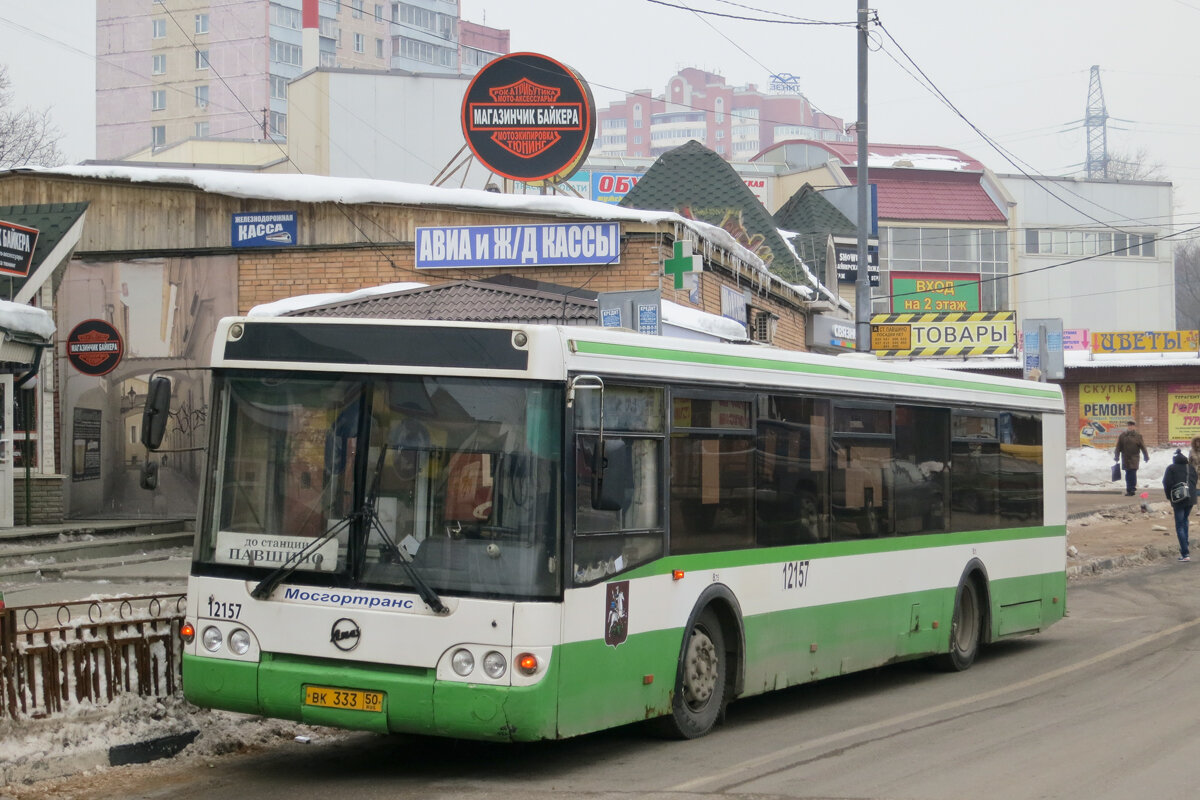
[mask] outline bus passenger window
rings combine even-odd
[[[757,440],[755,493],[756,537],[758,546],[774,546],[825,541],[829,540],[828,483],[828,401],[782,396],[771,396],[760,399],[761,409],[757,425]]]

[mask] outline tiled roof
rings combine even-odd
[[[594,325],[597,320],[596,292],[526,280],[513,276],[498,276],[492,279],[453,282],[381,295],[376,295],[288,312],[286,316],[387,318],[492,322]]]
[[[776,227],[784,230],[801,233],[820,232],[843,236],[854,236],[857,230],[854,223],[810,185],[806,183],[782,205],[774,215]]]
[[[32,205],[0,206],[0,220],[37,229],[39,233],[32,257],[31,272],[36,269],[88,207],[88,202]],[[11,299],[28,279],[16,276],[4,276],[0,283],[0,294]],[[57,282],[61,280],[63,270],[58,269],[53,277],[53,288],[57,291]]]
[[[643,210],[672,211],[725,229],[742,244],[761,257],[773,273],[794,284],[809,284],[775,226],[774,220],[729,163],[719,155],[693,140],[660,156],[622,200],[621,206]]]
[[[1005,223],[1007,217],[982,187],[980,173],[897,169],[870,169],[869,181],[877,185],[879,219],[886,220],[987,222]],[[853,184],[856,178],[855,168],[849,167],[844,169]]]
[[[781,206],[774,216],[777,229],[796,234],[788,239],[799,256],[818,275],[824,274],[827,251],[826,242],[829,235],[854,237],[857,231],[856,225],[807,182]]]

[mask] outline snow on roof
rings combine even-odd
[[[945,170],[960,171],[969,169],[969,165],[955,156],[948,153],[938,153],[912,154],[908,153],[890,154],[868,153],[868,168],[907,168],[933,170]]]
[[[709,334],[726,340],[739,341],[747,341],[747,331],[743,324],[731,319],[680,305],[662,298],[662,311],[664,323],[694,331]]]
[[[335,303],[426,287],[428,284],[416,282],[399,282],[370,287],[366,287],[346,293],[317,293],[290,297],[252,307],[246,316],[252,317],[265,317],[280,316],[292,311]]]
[[[0,300],[0,327],[10,332],[32,334],[49,341],[52,337],[56,329],[51,314],[42,309],[9,301]]]
[[[805,274],[818,289],[820,294],[836,305],[848,310],[852,310],[850,304],[839,297],[836,292],[830,289],[812,273],[807,264],[800,256],[792,242],[792,238],[801,234],[795,232],[778,229],[781,238],[787,246]],[[796,289],[811,299],[813,293],[811,288],[806,286],[797,286]]]
[[[724,250],[769,281],[796,289],[768,270],[763,261],[722,228],[671,212],[641,211],[579,198],[554,195],[516,195],[461,188],[448,188],[375,179],[292,174],[248,173],[219,170],[199,170],[111,165],[67,165],[59,167],[23,167],[16,171],[30,171],[88,179],[188,185],[214,194],[285,202],[363,204],[378,203],[469,208],[651,224],[665,223],[687,229],[701,241]]]

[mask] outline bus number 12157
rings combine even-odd
[[[804,588],[806,585],[810,563],[807,559],[803,561],[794,561],[786,562],[782,565],[783,569],[783,588],[787,590]]]

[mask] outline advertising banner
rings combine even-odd
[[[836,260],[837,279],[839,283],[856,283],[858,262],[857,243],[852,240],[845,240],[834,237],[834,256]],[[880,274],[878,254],[878,247],[877,242],[868,244],[868,275],[870,287],[880,287]]]
[[[492,266],[509,267],[560,265],[605,265],[619,263],[620,243],[620,223],[572,223],[567,224],[438,227],[417,228],[415,266],[419,269],[431,269]]]
[[[972,273],[939,273],[892,271],[890,275],[892,300],[892,311],[897,312],[971,312],[980,310],[980,275]]]
[[[1171,444],[1188,446],[1193,438],[1200,436],[1200,383],[1194,384],[1169,384],[1167,388],[1168,394],[1168,436]]]
[[[1136,386],[1132,383],[1094,383],[1079,385],[1080,432],[1079,437],[1079,446],[1112,449],[1128,421],[1137,419]]]
[[[1172,331],[1138,331],[1094,332],[1092,336],[1092,354],[1156,352],[1196,352],[1200,347],[1200,330],[1174,330]]]
[[[231,224],[231,245],[236,248],[255,247],[275,247],[292,246],[296,244],[298,227],[296,211],[283,212],[237,213],[232,215]]]
[[[577,71],[547,56],[533,53],[515,53],[496,58],[476,73],[466,91],[461,108],[462,129],[468,145],[478,161],[491,172],[519,181],[558,183],[570,177],[587,157],[594,140],[596,107],[590,89]]]
[[[591,174],[591,199],[611,204],[618,204],[621,200],[637,183],[641,177],[641,173],[600,172],[593,170]]]
[[[871,315],[870,321],[872,328],[872,345],[877,355],[885,357],[923,356],[928,357],[948,356],[959,357],[1007,355],[1015,354],[1016,336],[1015,311],[998,311],[994,312],[916,314],[912,313]],[[904,338],[900,330],[888,330],[888,326],[906,326],[909,330],[909,347],[904,349],[874,348],[875,342],[894,338],[898,340]]]
[[[23,277],[27,276],[31,267],[32,257],[39,234],[37,229],[8,222],[0,221],[0,273],[16,275]]]

